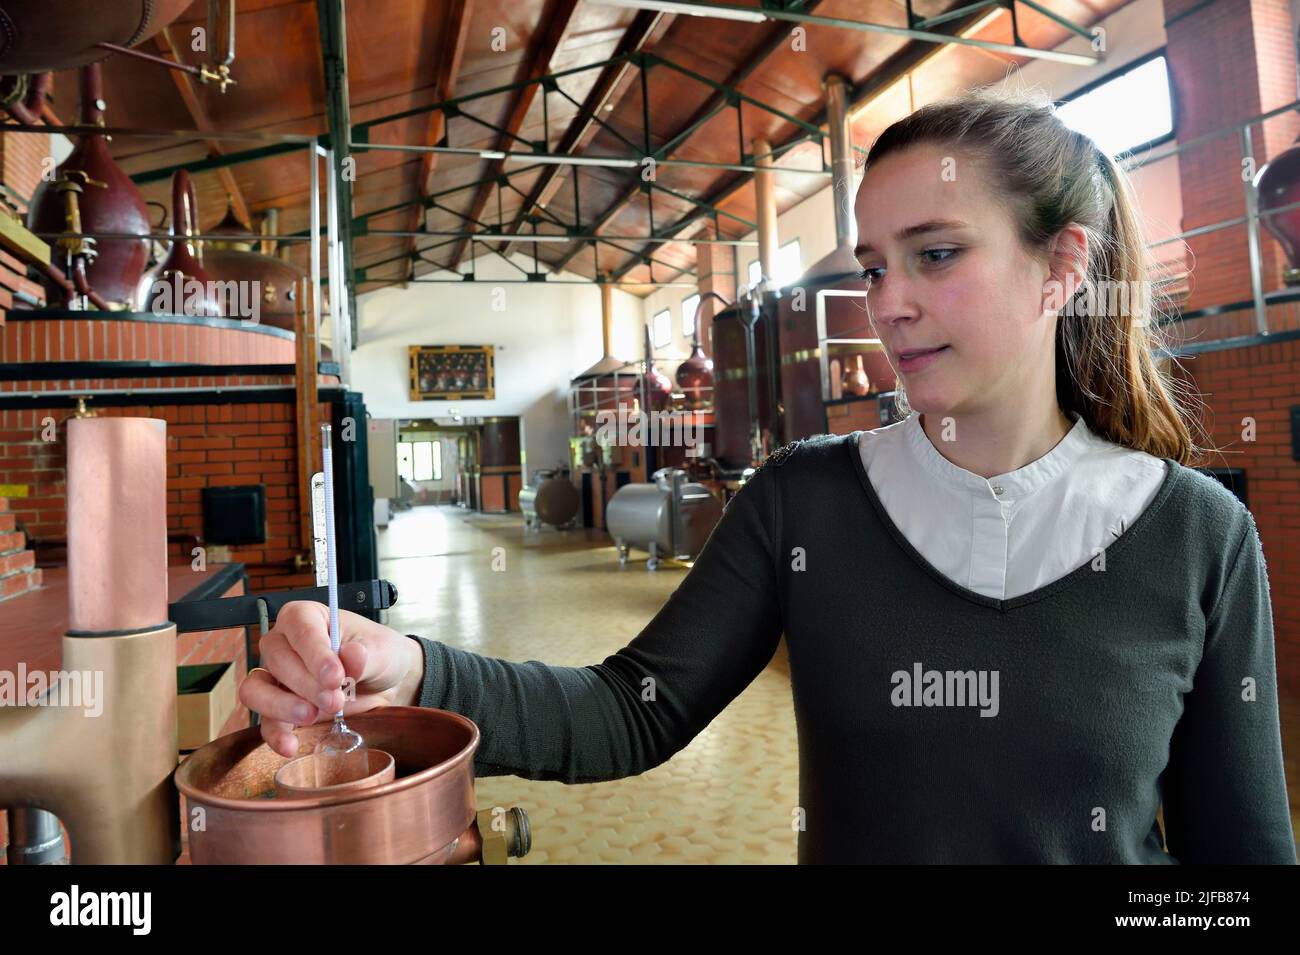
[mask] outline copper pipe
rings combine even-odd
[[[13,103],[6,107],[7,112],[20,123],[28,125],[39,125],[42,118],[42,111],[46,103],[46,98],[52,83],[52,73],[47,72],[34,75],[22,100]]]
[[[113,306],[91,288],[86,271],[86,258],[82,255],[74,256],[73,277],[76,289],[88,299],[97,308],[104,311],[114,311]]]
[[[28,263],[35,267],[54,284],[58,286],[60,290],[64,295],[66,301],[71,301],[75,296],[77,291],[72,282],[56,267],[50,263],[39,260],[33,260]]]

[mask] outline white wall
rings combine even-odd
[[[569,380],[599,360],[602,354],[600,290],[595,284],[492,284],[482,279],[511,279],[521,274],[496,257],[480,259],[476,267],[479,282],[395,286],[364,294],[358,298],[358,346],[352,355],[352,388],[363,393],[368,411],[376,418],[434,418],[456,413],[465,416],[521,416],[525,472],[567,461],[570,427],[567,401]],[[408,349],[409,345],[490,344],[495,346],[495,398],[491,400],[411,401],[409,397]],[[642,307],[639,298],[615,289],[613,295],[614,312],[611,349],[616,356],[630,361],[641,358]],[[518,257],[520,264],[531,271],[532,258]],[[554,278],[576,280],[582,277],[564,273]],[[447,272],[423,277],[448,278]]]

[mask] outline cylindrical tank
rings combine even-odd
[[[532,482],[519,491],[519,507],[524,516],[526,527],[539,527],[542,523],[556,527],[563,527],[572,523],[578,512],[581,502],[579,492],[570,479],[567,470],[541,470],[534,472]]]
[[[229,240],[206,240],[201,264],[215,282],[240,282],[242,301],[248,304],[257,301],[258,322],[291,331],[295,329],[297,287],[307,272],[286,261],[254,251],[255,239],[233,238]],[[226,218],[206,234],[227,235],[246,235],[251,231],[236,216],[232,207],[228,206]]]
[[[53,11],[48,0],[5,0],[0,10],[0,73],[32,73],[73,68],[104,59],[110,52],[96,45],[103,42],[130,47],[149,39],[174,20],[191,4],[191,0],[61,0]]]
[[[130,305],[148,261],[150,224],[147,205],[138,188],[113,159],[102,135],[81,135],[71,155],[56,169],[53,181],[43,180],[34,192],[27,216],[28,229],[40,233],[124,233],[141,235],[140,239],[99,239],[94,242],[95,255],[85,266],[89,286],[110,303]],[[81,123],[88,125],[102,125],[104,107],[99,63],[81,70]],[[53,308],[68,304],[62,287],[46,280],[47,300]],[[79,222],[71,225],[66,189],[74,189]],[[67,266],[63,252],[55,250],[53,266],[62,270]]]
[[[620,488],[610,500],[605,513],[606,529],[615,540],[621,564],[625,564],[632,546],[649,551],[647,569],[656,570],[660,557],[692,559],[700,552],[722,514],[722,504],[704,485],[690,481],[686,470],[665,467],[654,473],[652,483],[631,483]]]

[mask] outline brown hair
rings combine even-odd
[[[989,184],[1015,218],[1021,242],[1030,253],[1044,258],[1053,237],[1069,223],[1077,223],[1088,234],[1088,260],[1083,286],[1059,311],[1056,336],[1057,399],[1063,411],[1077,411],[1094,432],[1118,444],[1191,466],[1205,452],[1193,441],[1192,429],[1200,426],[1187,407],[1195,393],[1188,383],[1162,371],[1151,356],[1152,348],[1166,344],[1156,320],[1168,311],[1162,285],[1149,279],[1153,262],[1142,233],[1133,188],[1125,172],[1088,137],[1066,127],[1045,94],[1009,92],[987,87],[926,105],[888,127],[873,143],[864,165],[919,143],[948,146],[976,160],[989,174]],[[1114,301],[1115,290],[1142,290],[1120,311],[1091,307],[1094,301]]]

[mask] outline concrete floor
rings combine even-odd
[[[379,530],[380,576],[395,583],[399,598],[386,623],[402,632],[417,633],[475,653],[516,661],[534,659],[562,667],[599,663],[634,639],[677,586],[687,569],[664,562],[653,574],[645,570],[643,553],[635,551],[624,569],[604,531],[547,529],[525,535],[520,515],[479,515],[448,506],[425,506],[395,515],[388,527]],[[520,805],[529,812],[534,848],[519,864],[574,863],[795,863],[798,837],[790,822],[798,800],[798,753],[787,658],[783,646],[768,668],[698,736],[668,762],[640,776],[606,783],[569,785],[503,776],[476,780],[479,808]],[[491,571],[496,547],[504,548],[505,571]]]
[[[516,661],[534,659],[563,667],[598,663],[635,637],[677,586],[687,569],[665,562],[654,574],[644,570],[644,554],[635,550],[626,567],[620,568],[615,549],[603,531],[546,529],[525,534],[520,515],[477,515],[450,506],[425,506],[399,514],[379,534],[381,576],[396,584],[400,596],[387,621],[390,626],[481,654]],[[533,849],[520,863],[795,863],[798,838],[790,823],[798,800],[798,755],[788,665],[783,642],[773,662],[705,731],[668,762],[640,776],[612,782],[569,786],[508,776],[478,779],[478,808],[522,805],[532,821]],[[1300,701],[1283,699],[1280,707],[1294,830],[1300,835]],[[504,548],[505,571],[493,573],[494,548]]]

